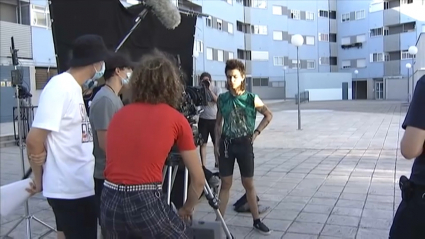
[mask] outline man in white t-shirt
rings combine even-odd
[[[83,99],[83,92],[95,86],[98,79],[102,77],[105,67],[104,59],[109,55],[102,38],[96,35],[84,35],[75,40],[72,51],[73,56],[69,64],[69,70],[54,77],[48,82],[40,96],[37,112],[26,141],[29,161],[34,174],[32,189],[27,189],[33,193],[42,191],[54,213],[58,232],[58,238],[75,239],[97,239],[97,221],[93,175],[94,168],[93,143],[93,134]],[[43,158],[43,154],[48,156]]]

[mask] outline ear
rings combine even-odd
[[[121,70],[119,68],[115,68],[115,71],[114,71],[118,76]]]

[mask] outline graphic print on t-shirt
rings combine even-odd
[[[87,115],[85,106],[84,104],[80,104],[81,125],[82,135],[82,143],[83,143],[93,142],[93,136],[91,126],[88,115]]]

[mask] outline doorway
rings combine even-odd
[[[352,99],[367,99],[367,81],[365,80],[354,80],[356,81],[352,81]]]
[[[383,80],[379,80],[375,81],[375,88],[374,86],[375,98],[376,100],[380,100],[384,99],[384,84]]]

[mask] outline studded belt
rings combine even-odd
[[[104,185],[105,187],[118,191],[127,192],[146,191],[153,191],[162,190],[162,185],[159,183],[146,184],[136,185],[129,185],[115,184],[111,182],[105,180]]]

